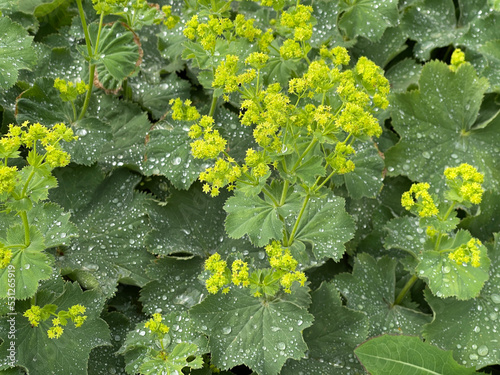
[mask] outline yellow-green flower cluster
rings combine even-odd
[[[354,136],[359,136],[363,135],[379,137],[382,133],[382,130],[377,119],[371,114],[358,105],[350,102],[346,104],[344,109],[341,114],[337,119],[335,123],[335,126]]]
[[[198,15],[194,15],[190,20],[186,22],[186,25],[183,31],[184,35],[189,39],[193,40],[198,38],[201,45],[205,50],[214,51],[217,38],[222,36],[227,31],[233,29],[234,26],[232,21],[227,18],[217,18],[212,15],[210,15],[206,23],[199,21]]]
[[[12,251],[8,248],[5,247],[4,244],[0,243],[0,269],[2,269],[8,266],[12,257]]]
[[[271,267],[278,271],[283,273],[279,280],[286,293],[291,293],[291,287],[294,281],[298,281],[302,287],[306,280],[305,274],[299,271],[295,271],[298,263],[292,256],[289,249],[284,249],[279,241],[274,241],[265,247]]]
[[[268,161],[265,157],[263,152],[252,149],[247,149],[246,154],[245,160],[245,164],[246,168],[250,168],[252,176],[259,178],[265,176],[269,171]]]
[[[452,54],[449,68],[451,69],[449,70],[455,71],[459,68],[458,67],[465,63],[465,54],[460,50],[462,49],[456,48]]]
[[[452,168],[446,168],[444,172],[445,178],[446,176],[448,186],[456,193],[454,197],[456,199],[460,202],[466,201],[474,204],[478,204],[482,201],[483,190],[481,184],[484,180],[484,175],[478,172],[476,168],[468,164],[464,163],[459,166]]]
[[[387,96],[389,95],[390,85],[388,81],[383,74],[383,70],[370,60],[363,56],[358,61],[354,69],[355,74],[360,78],[363,85],[368,92],[373,95],[373,100],[375,105],[383,109],[387,108],[388,104]]]
[[[54,82],[54,87],[59,91],[61,99],[65,102],[70,101],[74,101],[77,97],[79,95],[86,93],[89,89],[89,85],[82,81],[80,81],[75,84],[73,82],[64,80],[62,79],[56,78]]]
[[[348,159],[349,155],[355,154],[355,150],[349,145],[340,142],[335,145],[335,151],[327,157],[327,163],[339,174],[344,174],[352,172],[355,168],[355,165],[353,161]]]
[[[187,98],[184,102],[179,98],[175,98],[177,99],[172,99],[168,102],[171,106],[172,112],[172,119],[180,121],[194,121],[201,117],[200,115],[196,108],[197,107],[192,106],[192,101]]]
[[[252,43],[256,38],[262,34],[261,30],[254,27],[253,24],[255,20],[253,19],[246,20],[243,14],[238,14],[235,19],[234,23],[236,35],[243,37],[247,39]]]
[[[212,197],[218,196],[221,188],[227,185],[228,192],[234,189],[234,184],[241,175],[244,169],[241,167],[231,158],[226,159],[222,158],[218,158],[216,161],[214,166],[208,168],[204,171],[200,173],[199,180],[204,183],[202,190],[206,193],[210,193]]]
[[[196,158],[201,159],[216,158],[220,153],[224,151],[227,142],[219,133],[219,131],[213,128],[214,119],[209,116],[203,116],[198,124],[193,125],[190,129],[189,136],[193,139],[202,135],[203,135],[203,139],[197,139],[191,143],[191,149],[192,155]]]
[[[245,63],[250,65],[251,66],[256,69],[261,69],[265,66],[269,59],[269,55],[265,54],[261,52],[253,52],[245,59]]]
[[[249,274],[248,265],[247,263],[243,261],[238,259],[238,260],[234,261],[231,267],[232,272],[231,281],[236,285],[241,285],[245,287],[246,287],[250,284],[249,279]]]
[[[327,46],[322,46],[320,49],[320,56],[323,58],[327,58],[331,59],[335,66],[346,65],[348,65],[350,61],[350,57],[346,48],[339,46],[334,47],[332,50],[328,50]]]
[[[173,29],[177,24],[180,20],[180,17],[172,14],[172,7],[166,5],[161,7],[161,9],[164,15],[163,24],[169,29]]]
[[[465,264],[469,263],[475,268],[479,267],[480,265],[481,250],[482,244],[477,238],[473,238],[466,243],[462,245],[454,251],[449,254],[448,258],[454,261],[458,264]]]
[[[403,193],[401,200],[401,204],[405,209],[410,210],[415,207],[420,217],[429,217],[435,215],[437,215],[439,211],[434,202],[428,190],[431,186],[427,183],[417,183],[412,185],[409,191]]]
[[[296,41],[300,41],[302,42],[310,39],[312,35],[312,25],[310,21],[313,8],[310,6],[299,5],[290,11],[283,12],[280,19],[280,24],[285,27],[293,30],[294,35],[293,38]]]
[[[151,319],[148,320],[145,324],[145,328],[149,329],[151,332],[156,333],[160,335],[163,335],[169,332],[169,327],[162,323],[163,319],[161,314],[157,313],[154,313]]]
[[[70,161],[70,155],[61,149],[59,143],[62,139],[67,142],[77,139],[73,134],[72,129],[68,128],[62,123],[56,124],[50,129],[47,128],[39,123],[35,123],[30,126],[28,120],[20,126],[9,124],[9,132],[4,136],[0,142],[0,157],[4,157],[5,161],[3,166],[0,165],[0,193],[12,191],[15,185],[15,175],[17,171],[15,167],[6,167],[6,160],[10,157],[15,157],[19,156],[18,149],[22,145],[32,149],[36,149],[37,140],[45,149],[45,154],[42,160],[52,168],[66,166]]]
[[[38,327],[40,322],[49,319],[51,315],[57,316],[52,321],[53,326],[47,330],[47,334],[50,339],[58,339],[63,333],[65,329],[61,326],[66,326],[69,318],[74,324],[76,328],[81,327],[87,318],[84,314],[86,310],[84,306],[77,304],[70,307],[67,311],[63,310],[59,311],[56,315],[57,306],[52,304],[48,304],[41,308],[40,306],[34,305],[29,309],[24,312],[23,316],[27,318],[33,327]]]
[[[16,185],[17,169],[16,167],[9,167],[4,165],[0,165],[0,194],[12,192]]]
[[[124,7],[128,4],[129,0],[92,0],[93,6],[97,14],[102,14],[100,13],[109,14],[112,12],[118,7]]]
[[[226,261],[222,260],[219,254],[216,253],[211,256],[205,261],[205,270],[210,271],[212,275],[205,281],[206,287],[208,292],[212,294],[216,294],[219,290],[229,283],[230,280],[228,276],[230,272],[227,267]],[[226,288],[222,291],[226,293],[230,289]]]
[[[231,93],[237,91],[241,85],[251,83],[257,75],[255,69],[248,69],[244,72],[238,75],[236,75],[238,68],[238,63],[239,59],[238,56],[232,55],[227,55],[225,59],[219,65],[216,69],[213,82],[212,83],[212,87],[218,88],[222,88],[224,93]],[[256,53],[260,56],[251,55],[250,61],[262,61],[259,53]],[[229,100],[226,94],[225,96],[226,100]]]

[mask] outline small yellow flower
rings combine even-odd
[[[38,305],[33,305],[32,307],[24,312],[23,316],[27,318],[32,326],[36,327],[38,326],[41,319],[41,309]]]

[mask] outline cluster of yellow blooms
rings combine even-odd
[[[206,287],[208,292],[212,294],[216,294],[220,289],[229,283],[229,279],[228,274],[227,262],[221,259],[220,254],[215,253],[205,261],[205,270],[211,271],[211,275],[206,281]],[[226,288],[222,292],[227,293],[230,289]]]
[[[162,323],[163,319],[160,313],[154,313],[151,319],[148,320],[145,324],[145,328],[149,329],[151,332],[156,333],[160,335],[163,335],[169,332],[169,327]]]
[[[238,14],[234,21],[224,17],[219,18],[211,15],[204,21],[200,21],[198,15],[194,15],[186,24],[183,33],[188,39],[198,41],[203,48],[208,51],[214,51],[217,39],[224,36],[228,39],[231,39],[231,34],[248,39],[252,43],[256,38],[261,38],[262,30],[253,27],[254,19],[246,20],[243,14]],[[264,33],[265,37],[261,46],[265,48],[270,44],[269,37],[269,33]]]
[[[190,129],[189,135],[192,139],[197,138],[203,135],[203,139],[197,139],[191,143],[191,149],[192,155],[196,158],[204,159],[211,158],[216,158],[225,149],[227,141],[219,134],[219,131],[213,128],[214,120],[211,116],[203,116],[198,124],[193,125]]]
[[[309,40],[312,36],[313,29],[312,24],[310,21],[313,8],[310,6],[299,5],[290,11],[283,12],[280,19],[280,25],[293,33],[293,37],[285,40],[279,50],[281,56],[284,60],[295,58],[300,58],[306,55],[308,51],[303,48],[300,43]]]
[[[420,217],[429,217],[435,215],[437,215],[439,211],[435,204],[433,199],[428,191],[431,186],[427,183],[417,183],[412,185],[409,191],[403,193],[401,200],[401,204],[405,209],[410,210],[415,207]]]
[[[174,120],[185,121],[194,121],[201,117],[195,106],[190,105],[192,104],[191,100],[187,99],[184,102],[179,98],[175,99],[170,99],[169,103],[172,107],[171,106],[172,112],[172,117]]]
[[[454,261],[458,264],[466,264],[470,262],[471,266],[476,268],[480,266],[480,258],[481,252],[480,248],[482,244],[478,239],[473,238],[466,243],[462,245],[448,255],[448,258]]]
[[[449,70],[455,71],[459,68],[458,67],[465,63],[465,54],[458,48],[457,47],[452,54],[449,68],[451,69]]]
[[[56,124],[50,129],[38,123],[32,124],[30,127],[28,120],[20,126],[10,124],[8,133],[3,136],[0,140],[0,158],[4,158],[4,162],[0,164],[0,194],[12,192],[16,185],[17,181],[17,168],[7,166],[7,162],[9,158],[15,158],[19,156],[19,148],[23,145],[34,150],[38,141],[44,146],[45,150],[43,161],[52,168],[66,166],[70,160],[70,155],[61,149],[59,142],[62,140],[69,142],[78,138],[73,135],[72,129],[68,128],[62,123]]]
[[[2,269],[8,266],[10,262],[12,257],[12,250],[4,246],[4,244],[0,243],[0,269]]]
[[[29,309],[24,312],[23,316],[27,318],[32,326],[37,327],[41,321],[49,319],[51,315],[55,315],[57,317],[52,319],[53,326],[47,330],[47,334],[50,339],[58,339],[63,333],[65,329],[61,326],[66,326],[69,318],[74,324],[76,328],[81,327],[87,318],[84,314],[86,310],[84,306],[77,304],[70,307],[67,311],[61,309],[56,315],[57,306],[50,304],[40,308],[40,306],[34,305]]]
[[[456,193],[453,197],[459,202],[467,201],[473,204],[478,204],[482,201],[483,190],[481,184],[484,179],[484,175],[478,172],[476,168],[468,164],[464,163],[459,166],[451,168],[446,168],[444,174],[447,180],[447,184]]]
[[[302,287],[306,280],[305,274],[299,271],[295,271],[298,263],[292,256],[289,249],[284,249],[279,241],[273,241],[271,244],[267,245],[265,249],[268,256],[271,267],[278,271],[281,271],[280,283],[283,287],[286,293],[291,293],[291,287],[294,281],[297,281]]]
[[[77,97],[79,95],[86,93],[89,89],[89,85],[82,81],[80,81],[75,84],[73,82],[64,80],[57,77],[54,82],[54,87],[59,91],[61,99],[65,102],[70,101],[74,101]]]
[[[250,287],[256,291],[252,294],[256,297],[262,297],[261,288],[265,285],[260,285],[261,280],[253,274],[249,276],[248,264],[241,260],[237,260],[232,263],[231,270],[227,267],[227,262],[221,259],[219,254],[215,253],[205,261],[205,270],[210,271],[211,275],[206,281],[206,288],[209,293],[216,294],[221,288],[224,294],[230,290],[227,286],[231,281],[235,285],[241,285],[244,287]],[[296,281],[303,286],[306,280],[305,273],[296,270],[298,263],[292,256],[288,249],[283,249],[280,242],[274,241],[265,248],[265,249],[275,277],[271,279],[271,283],[278,281],[286,293],[291,293],[291,288],[294,281]],[[268,290],[279,290],[274,288]]]

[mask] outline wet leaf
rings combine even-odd
[[[408,373],[421,374],[464,375],[476,373],[474,369],[466,368],[458,364],[453,358],[451,351],[443,351],[436,347],[423,342],[418,337],[382,335],[382,336],[371,339],[357,348],[354,352],[368,372],[374,375],[396,375]]]

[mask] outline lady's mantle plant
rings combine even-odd
[[[0,300],[0,372],[19,374],[260,374],[403,374],[418,370],[431,373],[470,374],[480,369],[490,373],[499,362],[499,217],[499,138],[499,10],[494,1],[385,1],[197,0],[148,2],[144,0],[0,1]]]

